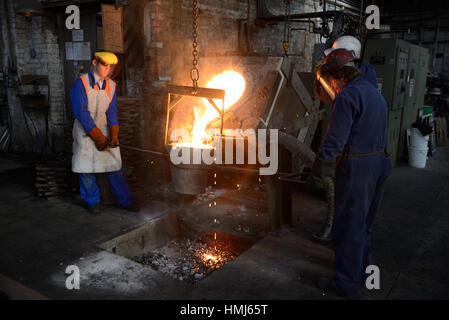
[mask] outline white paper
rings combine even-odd
[[[72,41],[83,41],[83,29],[74,29],[76,30],[72,30]]]
[[[90,42],[74,42],[73,45],[73,59],[76,60],[80,61],[85,60],[89,60],[91,59],[90,46]]]
[[[81,60],[81,43],[79,42],[74,42],[73,45],[73,59],[76,60]]]
[[[81,60],[91,60],[91,55],[90,42],[82,42],[81,45]]]
[[[74,60],[73,49],[73,42],[65,42],[65,50],[66,60]]]

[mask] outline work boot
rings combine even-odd
[[[140,209],[140,205],[135,202],[133,202],[133,203],[127,206],[122,206],[121,208],[124,210],[131,212],[138,212]]]
[[[326,294],[330,293],[337,296],[352,300],[355,299],[359,299],[359,297],[355,297],[346,295],[339,291],[334,281],[324,277],[322,277],[318,279],[317,284],[318,288],[322,291],[321,292]]]
[[[96,215],[100,214],[100,211],[99,204],[94,204],[96,205],[93,205],[89,207],[88,208],[89,213],[94,214],[92,215]]]
[[[291,231],[291,227],[287,225],[284,225],[279,228],[275,228],[270,230],[268,233],[269,235],[280,238],[284,236],[290,232]]]

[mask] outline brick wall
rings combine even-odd
[[[29,94],[37,90],[46,95],[50,106],[48,118],[50,139],[54,151],[61,151],[63,147],[64,100],[63,71],[59,48],[56,26],[56,19],[51,16],[47,16],[43,17],[39,16],[27,17],[20,15],[15,15],[15,29],[10,31],[15,33],[17,41],[16,49],[17,69],[19,79],[25,75],[39,75],[48,76],[49,85],[36,87],[31,85],[21,86],[20,88],[24,94]],[[23,117],[16,112],[12,112],[14,125],[16,129],[16,134],[20,135],[12,146],[12,150],[24,152],[33,151],[39,151],[34,147],[35,142],[32,137],[36,130],[41,133],[45,133],[45,120],[42,112],[28,110],[26,118],[28,125],[27,127]],[[15,110],[22,110],[22,106],[16,101],[9,105],[9,108]],[[38,142],[42,144],[44,140]],[[33,122],[28,119],[32,118]],[[12,28],[11,24],[8,28]]]
[[[56,32],[56,21],[51,17],[33,17],[29,20],[23,16],[16,16],[17,26],[18,50],[18,69],[19,75],[29,75],[31,74],[48,76],[49,85],[48,89],[43,86],[38,88],[42,93],[47,95],[50,106],[49,115],[49,125],[50,133],[55,144],[54,148],[57,152],[63,148],[61,143],[63,132],[64,110],[64,102],[65,96],[63,82],[63,76],[62,61],[60,55],[58,39]],[[36,53],[36,57],[32,58],[29,51],[34,49]]]

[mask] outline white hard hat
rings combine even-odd
[[[342,48],[351,51],[353,51],[355,56],[360,59],[361,45],[360,41],[356,38],[352,36],[341,36],[343,37],[339,37],[333,44],[332,47],[324,50],[324,54],[327,56],[328,55],[333,51]]]

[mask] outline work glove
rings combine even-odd
[[[112,125],[110,126],[109,127],[109,134],[110,138],[109,147],[114,148],[116,148],[118,145],[119,144],[118,139],[119,125]]]
[[[109,142],[107,138],[106,138],[98,127],[94,127],[91,131],[88,132],[88,134],[93,140],[97,149],[100,151],[101,151],[105,150],[108,146]]]
[[[324,189],[325,186],[324,181],[327,176],[333,178],[335,171],[336,163],[335,159],[333,160],[326,160],[318,157],[313,167],[311,174],[306,181],[306,187],[309,187],[311,189]]]

